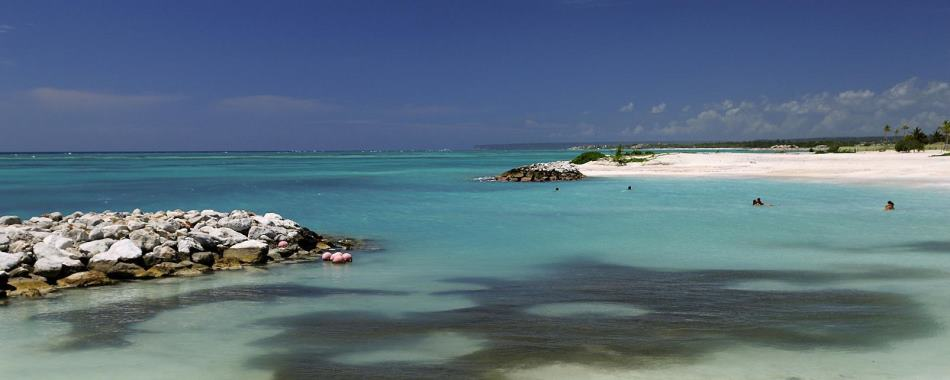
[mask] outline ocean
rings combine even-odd
[[[0,215],[33,216],[53,211],[204,209],[276,212],[318,232],[367,239],[370,249],[354,252],[355,262],[345,266],[314,263],[269,266],[261,270],[128,283],[117,286],[65,291],[40,300],[13,299],[0,309],[0,370],[5,378],[84,379],[518,378],[729,379],[935,379],[950,377],[950,271],[950,229],[946,213],[950,192],[900,186],[859,186],[759,180],[625,178],[556,183],[493,183],[474,180],[533,162],[569,159],[578,152],[556,150],[444,152],[0,154]],[[773,207],[752,208],[755,197],[761,197]],[[898,205],[895,213],[881,211],[888,199]]]

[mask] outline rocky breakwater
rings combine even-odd
[[[8,296],[41,296],[60,288],[85,287],[111,284],[124,280],[159,278],[169,276],[195,276],[219,270],[235,270],[250,266],[277,262],[319,260],[341,263],[352,261],[352,255],[340,251],[352,248],[353,240],[331,240],[274,213],[259,215],[249,211],[237,210],[227,213],[209,210],[143,212],[136,210],[130,212],[73,213],[68,215],[56,212],[25,220],[15,216],[0,216],[0,298]]]
[[[581,180],[585,176],[578,170],[576,166],[567,161],[557,161],[555,162],[539,163],[518,167],[505,172],[495,177],[495,181],[510,182],[537,182]]]

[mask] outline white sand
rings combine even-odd
[[[866,152],[848,154],[776,153],[677,153],[663,154],[652,160],[644,163],[630,163],[625,166],[599,161],[577,166],[583,174],[590,177],[636,176],[643,177],[694,177],[717,178],[759,178],[841,183],[862,183],[883,185],[950,188],[950,157],[931,157],[943,152],[931,151],[922,153]]]

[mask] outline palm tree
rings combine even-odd
[[[905,125],[902,125],[901,129],[903,133],[902,132],[902,136],[905,135],[910,128],[908,125],[904,124]]]
[[[944,134],[945,139],[945,143],[943,149],[945,152],[947,149],[948,144],[950,144],[950,120],[945,120],[942,125],[941,129]]]
[[[892,129],[890,125],[888,124],[887,124],[883,127],[884,137],[884,143],[886,146],[887,142],[887,136],[891,131]]]

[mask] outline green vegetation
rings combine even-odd
[[[570,161],[570,163],[577,165],[583,164],[589,162],[598,160],[607,156],[601,152],[595,151],[589,151],[580,154]]]
[[[906,136],[895,144],[895,150],[899,152],[923,151],[925,146],[922,142],[914,138],[910,135]]]

